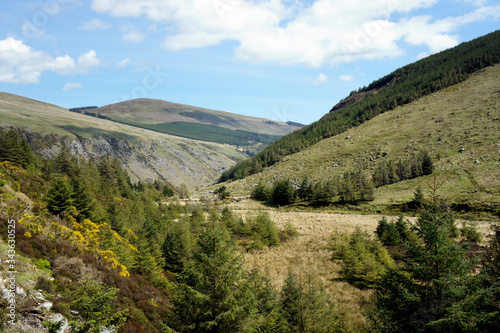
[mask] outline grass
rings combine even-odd
[[[300,235],[287,241],[276,247],[270,247],[260,251],[253,251],[245,254],[245,263],[248,268],[255,268],[267,274],[275,286],[280,288],[283,284],[289,270],[294,271],[304,282],[311,276],[331,296],[338,311],[354,326],[359,326],[364,322],[363,307],[369,299],[372,291],[359,289],[341,280],[341,267],[339,261],[331,261],[332,252],[328,249],[331,236],[333,232],[351,232],[358,226],[370,231],[374,231],[380,216],[372,215],[338,214],[331,212],[302,212],[270,209],[253,201],[244,200],[231,206],[234,212],[245,217],[253,216],[262,211],[267,211],[279,229],[285,229],[288,224],[293,225]]]
[[[136,125],[140,127],[146,125],[179,122],[199,123],[200,124],[213,125],[231,130],[239,130],[271,135],[277,135],[281,136],[299,128],[299,127],[282,122],[241,115],[229,112],[213,110],[159,100],[153,99],[136,99],[109,105],[107,105],[93,111],[108,116],[117,121]]]
[[[300,211],[288,208],[273,209],[252,200],[244,199],[229,205],[233,212],[247,219],[263,212],[267,212],[280,230],[284,230],[287,225],[291,225],[298,231],[299,235],[286,241],[275,247],[267,247],[260,251],[252,251],[245,254],[245,266],[250,269],[255,268],[269,276],[273,284],[278,288],[282,286],[289,270],[293,270],[304,282],[311,276],[332,298],[336,308],[349,323],[356,327],[360,327],[365,321],[363,311],[372,294],[372,290],[356,288],[343,280],[340,261],[331,260],[332,254],[329,248],[333,232],[346,233],[352,233],[357,226],[371,233],[374,232],[382,215],[360,214],[323,210]],[[486,221],[478,221],[478,230],[483,236],[483,244],[487,241],[486,235],[491,233],[490,227],[491,223]],[[460,228],[465,221],[457,220],[457,224]],[[417,217],[404,217],[410,221],[415,221]],[[396,216],[387,216],[388,220],[398,219]]]
[[[176,187],[184,183],[192,190],[213,183],[224,169],[228,168],[246,157],[245,153],[234,146],[194,140],[169,135],[80,114],[49,104],[10,94],[0,92],[0,127],[14,126],[30,133],[31,143],[39,151],[53,157],[63,145],[69,145],[76,150],[80,148],[83,155],[100,156],[109,152],[118,157],[125,166],[133,181],[144,180],[165,179]]]
[[[500,64],[480,71],[464,82],[418,100],[410,104],[385,113],[339,135],[322,141],[301,152],[286,157],[280,162],[252,176],[227,184],[230,191],[236,195],[250,194],[252,186],[262,180],[272,183],[275,179],[290,178],[297,186],[306,175],[312,182],[342,175],[345,171],[362,166],[371,175],[383,160],[405,158],[424,149],[429,151],[434,161],[435,170],[434,175],[444,183],[440,191],[440,195],[458,204],[463,203],[494,212],[500,211],[500,145],[498,126],[500,122],[500,93],[498,93],[498,77],[500,77]],[[433,180],[433,175],[375,189],[375,201],[365,206],[367,210],[375,212],[389,206],[406,202],[412,198],[414,191],[419,184],[424,190]],[[461,147],[466,150],[460,153]]]

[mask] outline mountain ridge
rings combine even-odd
[[[85,158],[97,159],[108,154],[118,158],[130,174],[133,181],[152,181],[156,179],[165,180],[177,187],[185,183],[190,190],[213,183],[221,172],[246,156],[244,151],[237,147],[179,137],[130,126],[107,120],[76,113],[55,105],[8,93],[0,92],[0,128],[16,128],[37,152],[49,159],[54,158],[65,148]]]
[[[314,184],[344,177],[345,172],[361,169],[368,179],[373,179],[375,173],[384,165],[394,164],[408,159],[423,151],[427,151],[433,160],[434,170],[432,174],[376,187],[374,191],[374,201],[360,203],[358,208],[373,212],[386,212],[391,209],[404,209],[405,205],[413,200],[415,190],[419,186],[427,193],[435,180],[442,185],[437,193],[448,200],[456,209],[478,213],[482,211],[495,216],[500,213],[500,143],[498,134],[500,121],[500,94],[498,90],[498,78],[500,74],[500,63],[478,71],[462,82],[381,114],[361,124],[335,136],[322,140],[299,152],[286,156],[280,161],[254,174],[238,180],[225,183],[228,189],[236,195],[248,195],[260,181],[270,185],[281,179],[288,179],[298,189],[305,178]]]
[[[301,124],[286,122],[275,121],[267,119],[241,115],[225,111],[220,111],[165,101],[158,99],[140,98],[108,105],[92,110],[97,116],[118,122],[163,133],[194,139],[240,146],[246,146],[250,154],[260,151],[265,146],[275,141],[284,135],[301,128]]]

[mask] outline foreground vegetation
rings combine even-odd
[[[106,158],[96,162],[80,159],[63,150],[55,160],[45,161],[35,154],[14,130],[1,135],[0,193],[1,197],[0,222],[4,248],[8,220],[17,220],[16,237],[18,256],[19,283],[30,294],[39,289],[53,304],[51,311],[63,314],[75,332],[97,332],[104,327],[114,326],[121,332],[306,332],[413,332],[428,331],[484,332],[493,331],[499,323],[498,291],[500,252],[497,226],[491,240],[472,257],[467,244],[461,241],[455,221],[447,206],[434,194],[429,201],[423,200],[418,220],[410,223],[402,217],[396,223],[381,219],[377,228],[329,231],[327,245],[306,237],[307,230],[279,220],[277,212],[244,211],[221,206],[219,199],[204,198],[199,204],[184,204],[175,198],[181,191],[161,182],[132,184],[116,159]],[[16,312],[19,325],[34,318],[55,331],[56,323],[28,297],[18,296]],[[283,264],[276,260],[268,261],[268,270],[253,259],[284,251],[297,252],[301,246],[310,251],[301,262]],[[356,306],[348,306],[339,299],[340,289],[330,289],[332,280],[356,296]],[[462,231],[466,241],[479,241],[474,224],[466,224]],[[231,202],[227,188],[220,188],[216,193],[221,199]],[[317,256],[329,263],[311,270],[311,265]],[[334,265],[339,265],[338,276],[324,279]],[[319,224],[308,232],[312,236],[320,234],[325,225]],[[0,304],[1,318],[6,318],[7,303]],[[282,269],[280,279],[273,275],[272,269]],[[5,330],[16,331],[2,319]],[[334,216],[324,214],[330,222]],[[277,185],[273,192],[283,190]]]

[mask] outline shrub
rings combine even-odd
[[[34,264],[36,265],[38,269],[50,269],[51,266],[49,261],[44,259],[40,259]]]
[[[272,191],[271,187],[268,186],[261,181],[257,185],[252,192],[251,197],[256,200],[261,201],[269,201],[271,198]]]
[[[251,228],[252,232],[257,239],[264,245],[270,246],[279,245],[280,242],[279,237],[279,232],[275,224],[271,219],[268,213],[262,213],[256,217],[252,224]]]
[[[394,262],[387,251],[377,239],[373,239],[369,233],[358,228],[351,235],[339,234],[334,235],[332,248],[333,252],[333,259],[342,259],[342,264],[343,272],[347,280],[356,286],[361,287],[374,287],[388,267],[394,267]]]
[[[77,280],[79,281],[84,279],[101,280],[101,274],[94,268],[85,264],[81,258],[73,257],[60,256],[55,259],[53,267],[53,272],[58,275],[68,277],[73,280]]]
[[[46,277],[40,276],[35,285],[35,289],[40,290],[42,290],[49,293],[52,293],[54,289],[53,283],[51,280],[44,278]]]
[[[482,237],[480,232],[477,229],[478,223],[474,221],[468,221],[463,223],[463,225],[460,231],[462,237],[464,237],[468,242],[479,243],[482,241]]]

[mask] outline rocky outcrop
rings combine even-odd
[[[73,136],[61,136],[54,134],[42,134],[26,129],[22,129],[21,134],[29,142],[33,149],[47,159],[54,159],[64,147],[68,149],[74,154],[89,159],[97,160],[106,155],[117,157],[128,172],[134,182],[139,180],[147,182],[151,182],[157,179],[166,181],[175,186],[180,186],[183,182],[191,189],[208,185],[215,182],[224,169],[228,168],[246,156],[242,153],[238,153],[235,147],[221,145],[190,140],[181,141],[177,140],[155,140],[122,134],[117,136],[105,135],[97,135],[89,137]],[[225,154],[225,150],[230,153]]]

